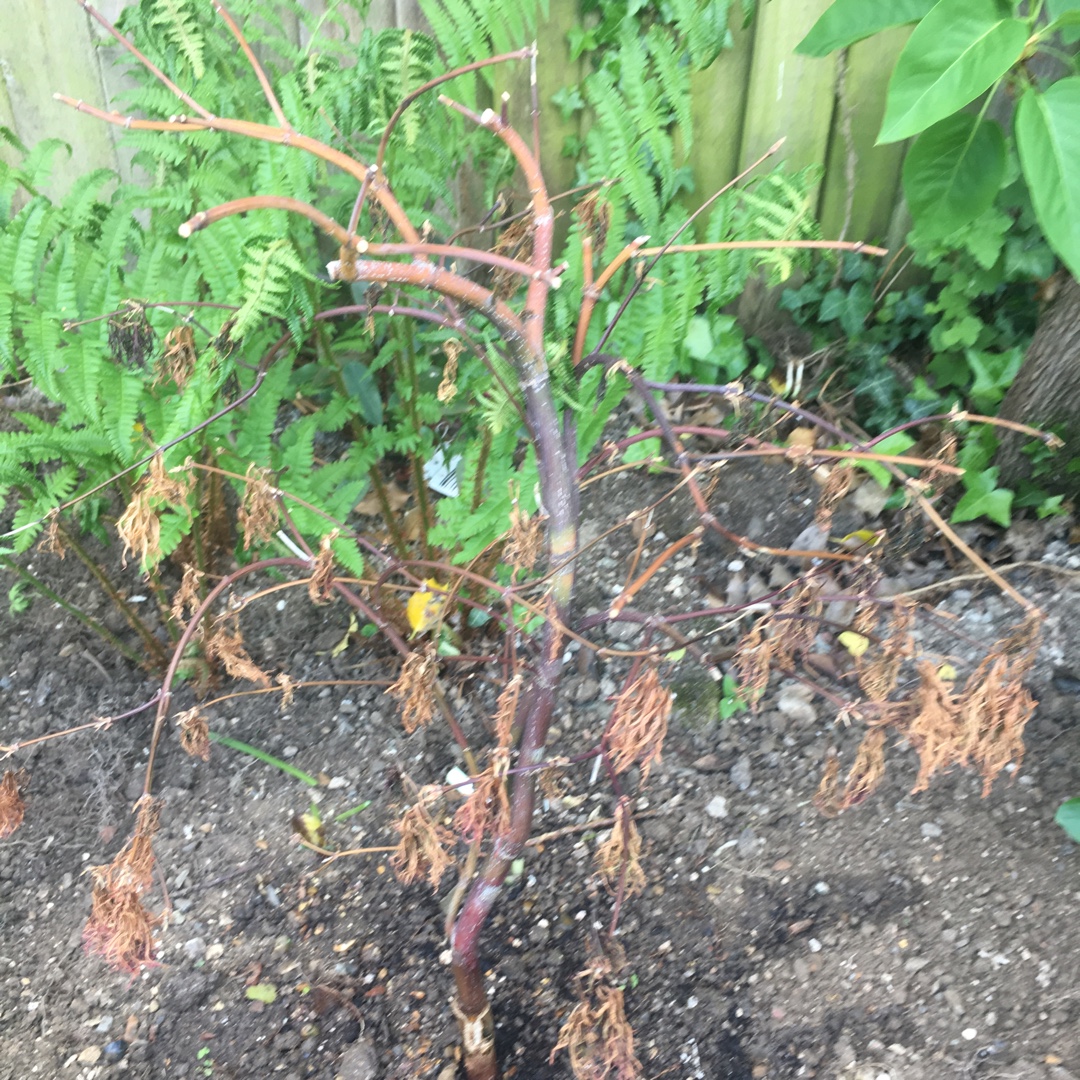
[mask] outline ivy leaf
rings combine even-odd
[[[996,121],[983,121],[965,112],[940,121],[919,135],[908,153],[903,166],[903,185],[905,197],[921,236],[933,240],[940,239],[968,224],[990,208],[1000,188],[1005,172],[1007,157],[1004,135]]]
[[[1015,126],[1017,147],[1024,176],[1028,183],[1037,220],[1047,241],[1074,275],[1080,277],[1080,76],[1057,81],[1042,94],[1029,87],[1022,95],[1016,111]]]
[[[903,455],[915,445],[915,439],[905,431],[898,431],[874,443],[871,449],[877,453],[889,455]],[[888,470],[885,465],[873,460],[860,459],[844,462],[846,464],[861,468],[867,472],[883,489],[888,490],[893,480],[892,474]]]
[[[694,360],[703,361],[709,357],[714,345],[708,318],[696,316],[690,319],[687,331],[683,343],[688,353]]]
[[[886,3],[863,0],[836,0],[817,21],[806,36],[796,47],[796,52],[805,55],[822,57],[835,50],[843,48],[886,29],[921,21],[939,0],[896,0]]]
[[[897,61],[888,89],[885,115],[877,144],[894,142],[915,135],[968,104],[1004,75],[1021,57],[1028,39],[1028,25],[1024,20],[1004,16],[999,0],[941,0],[916,28]]]
[[[1054,819],[1057,824],[1061,826],[1072,840],[1080,843],[1080,798],[1074,798],[1066,801],[1059,807]]]
[[[968,348],[965,354],[975,378],[969,394],[980,411],[991,409],[999,403],[1018,372],[1023,361],[1024,351],[1022,347],[1017,346],[1004,352],[992,352]]]
[[[963,481],[967,491],[957,504],[950,519],[951,523],[962,523],[984,516],[1006,528],[1011,522],[1011,507],[1014,495],[1011,490],[997,487],[998,467],[993,467],[980,472],[966,472]]]

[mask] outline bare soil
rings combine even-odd
[[[719,720],[714,690],[690,670],[676,679],[680,699],[663,755],[638,799],[649,887],[624,908],[619,939],[626,952],[626,1000],[646,1078],[817,1078],[841,1080],[1068,1080],[1080,1075],[1080,851],[1051,819],[1062,799],[1080,794],[1080,594],[1067,521],[981,538],[1001,555],[1039,563],[1010,577],[1050,617],[1031,688],[1040,700],[1022,768],[982,798],[980,778],[957,770],[914,797],[915,757],[903,746],[890,747],[890,771],[876,796],[832,821],[810,804],[829,748],[857,741],[825,703],[774,685],[758,711]],[[212,726],[322,777],[318,790],[246,755],[216,745],[208,765],[183,755],[173,733],[162,748],[156,777],[165,808],[155,848],[171,911],[156,965],[130,980],[83,953],[80,936],[89,908],[88,867],[109,862],[131,830],[151,720],[147,714],[18,753],[16,763],[30,770],[26,822],[0,846],[0,1079],[50,1078],[452,1078],[456,1040],[440,903],[450,888],[402,887],[380,853],[323,861],[297,843],[289,822],[316,800],[337,848],[392,845],[403,771],[419,783],[441,780],[459,760],[454,745],[438,725],[407,738],[383,685],[303,688],[284,712],[275,696],[238,696],[213,708]],[[592,854],[613,800],[590,762],[571,772],[565,798],[547,801],[535,831],[558,834],[531,848],[522,873],[500,899],[485,941],[506,1075],[528,1080],[568,1077],[565,1054],[547,1062],[585,960],[587,938],[610,919],[611,899],[592,877]],[[0,742],[8,743],[129,709],[153,696],[156,685],[43,598],[18,618],[0,613]],[[355,638],[339,653],[350,619],[343,606],[313,607],[300,589],[265,602],[244,626],[257,661],[301,680],[393,679],[396,666],[371,640]],[[777,466],[722,494],[733,527],[790,544],[811,515],[805,493]],[[572,669],[562,688],[554,752],[570,754],[598,738],[624,665],[616,659]],[[926,646],[959,657],[1006,631],[1017,611],[987,587],[965,580],[923,599],[964,636],[947,646],[927,630]],[[706,546],[673,565],[655,593],[669,603],[698,604],[704,577],[727,577],[731,555]],[[622,579],[633,540],[626,536],[588,562],[581,585],[583,609],[600,610]],[[29,562],[55,587],[125,632],[74,563],[36,554]],[[911,588],[965,572],[924,551],[897,570]],[[490,690],[458,680],[452,693],[468,728],[479,733]],[[610,509],[591,508],[591,534],[642,497],[625,485]],[[130,596],[146,592],[135,571],[114,569]],[[660,522],[670,539],[682,534],[677,509]],[[276,1001],[252,1001],[248,989],[272,983]],[[637,632],[617,625],[612,639],[628,648]],[[369,800],[369,807],[336,825],[332,818]]]

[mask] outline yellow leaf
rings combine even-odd
[[[853,657],[858,658],[862,656],[868,649],[870,642],[868,638],[853,631],[844,631],[837,636],[840,643]]]
[[[413,637],[426,633],[440,621],[446,601],[447,586],[442,585],[433,579],[427,579],[424,583],[424,588],[412,594],[406,606],[406,617],[413,631]]]
[[[317,809],[314,805],[309,812],[294,815],[291,823],[294,832],[307,842],[317,847],[326,848],[326,837],[325,828]]]
[[[333,648],[329,654],[331,658],[335,658],[347,649],[351,638],[358,630],[358,622],[355,613],[350,613],[349,624],[347,631],[342,638]]]
[[[830,538],[845,550],[853,551],[862,548],[871,548],[880,543],[884,535],[884,530],[876,531],[861,529],[848,534],[842,538]]]
[[[940,679],[947,682],[955,681],[957,677],[957,672],[954,666],[948,663],[944,663],[937,669],[937,674]]]

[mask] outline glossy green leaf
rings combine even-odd
[[[927,239],[940,239],[969,223],[990,208],[1000,188],[1005,171],[1007,158],[1005,140],[999,125],[993,121],[981,121],[968,113],[960,113],[940,121],[918,136],[906,157],[903,168],[903,184],[904,194],[920,236]]]
[[[920,21],[934,7],[938,0],[895,0],[891,3],[868,0],[836,0],[817,21],[806,36],[796,47],[796,52],[806,55],[820,57],[887,29]]]
[[[1020,59],[1028,38],[1028,23],[1010,16],[998,0],[941,0],[916,28],[897,61],[888,90],[885,116],[877,142],[889,143],[915,135],[970,103],[1002,76]]]
[[[1030,88],[1023,93],[1016,111],[1015,131],[1021,166],[1031,194],[1036,217],[1048,243],[1075,276],[1080,276],[1080,77],[1072,77],[1055,82],[1042,94]]]
[[[993,467],[978,473],[967,472],[962,480],[967,490],[964,496],[959,500],[950,520],[954,523],[967,522],[983,516],[1006,528],[1011,522],[1011,507],[1014,494],[1011,490],[997,487],[998,467]]]
[[[1047,29],[1049,33],[1060,32],[1063,42],[1072,43],[1080,39],[1080,0],[1047,0],[1046,6],[1051,22]]]
[[[1080,798],[1074,798],[1068,800],[1061,805],[1055,815],[1055,822],[1062,827],[1072,840],[1080,843]]]

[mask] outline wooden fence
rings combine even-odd
[[[724,51],[710,68],[693,76],[695,138],[689,161],[700,197],[714,191],[781,137],[787,138],[780,156],[798,167],[816,163],[825,166],[818,201],[825,236],[880,240],[896,234],[902,206],[898,187],[903,144],[875,148],[874,140],[883,111],[888,75],[908,31],[893,31],[853,46],[843,58],[813,59],[797,55],[793,49],[830,0],[757,0],[756,16],[749,28],[732,18],[733,47]],[[56,156],[53,190],[62,190],[74,176],[101,165],[126,171],[117,147],[117,131],[52,101],[56,91],[97,104],[111,105],[120,87],[116,73],[101,63],[101,31],[73,0],[4,0],[0,23],[0,123],[11,128],[28,146],[42,137],[58,137],[73,147],[70,159]],[[541,83],[544,96],[581,75],[561,44],[541,55]],[[368,25],[424,25],[415,0],[372,0]],[[565,43],[565,29],[578,18],[578,0],[551,0],[541,40]],[[554,129],[544,151],[553,180],[568,169],[557,157],[567,128],[550,105],[545,111]],[[99,11],[113,19],[129,0],[98,0]],[[305,6],[321,11],[326,0],[304,0]]]

